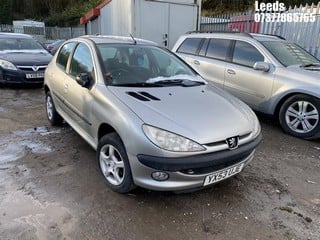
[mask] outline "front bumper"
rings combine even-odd
[[[199,155],[195,155],[186,157],[170,158],[159,157],[144,155],[137,155],[138,159],[142,164],[154,169],[162,171],[174,172],[177,171],[185,171],[191,169],[199,169],[197,172],[201,171],[200,169],[207,169],[208,172],[211,172],[219,170],[235,164],[239,162],[243,159],[250,155],[250,154],[256,147],[260,142],[263,136],[259,135],[256,139],[248,143],[241,146],[234,150],[227,150]]]
[[[262,140],[262,136],[260,134],[256,139],[246,144],[245,144],[234,150],[226,150],[218,152],[204,154],[194,155],[186,157],[173,158],[169,158],[150,156],[145,155],[131,156],[128,158],[136,158],[135,164],[132,167],[134,181],[136,185],[153,190],[168,191],[181,191],[191,189],[196,189],[203,188],[205,177],[208,175],[238,164],[244,163],[245,167],[253,158],[255,149]],[[151,174],[156,171],[161,171],[169,173],[169,179],[165,181],[157,181],[151,178]]]
[[[31,71],[11,70],[1,69],[0,67],[0,83],[7,84],[43,84],[44,80],[44,78],[26,78],[26,74],[43,73],[44,73],[44,71],[40,71],[36,72]]]

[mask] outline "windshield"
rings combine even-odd
[[[7,38],[5,39],[0,39],[0,51],[7,51],[26,50],[44,50],[44,49],[41,44],[36,41],[33,39],[15,38]]]
[[[285,66],[296,65],[315,64],[319,64],[320,62],[320,61],[302,48],[295,44],[294,43],[278,41],[262,41],[261,43],[272,53],[274,57],[276,57],[279,62]]]
[[[146,85],[151,86],[159,86],[154,83],[167,83],[174,80],[176,84],[178,80],[181,80],[201,81],[201,78],[197,76],[193,70],[187,65],[173,54],[166,50],[155,46],[132,45],[116,44],[100,44],[98,47],[103,61],[105,72],[104,74],[109,84],[121,86],[128,85],[132,86],[136,84],[142,86]]]

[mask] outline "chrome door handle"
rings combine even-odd
[[[198,60],[194,60],[194,64],[196,65],[200,65],[200,62]]]
[[[231,69],[227,69],[227,73],[234,75],[237,73],[235,71]]]

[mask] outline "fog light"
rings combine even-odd
[[[169,174],[165,172],[164,172],[156,171],[158,172],[153,172],[151,175],[154,180],[161,181],[165,181],[169,178]]]

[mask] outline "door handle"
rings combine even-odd
[[[196,65],[200,65],[200,62],[198,60],[194,60],[194,64]]]
[[[234,75],[237,73],[235,71],[231,69],[227,69],[227,73]]]
[[[64,84],[64,92],[67,93],[68,89],[68,84]]]
[[[162,41],[165,47],[167,47],[168,43],[168,41],[166,40],[164,40]]]

